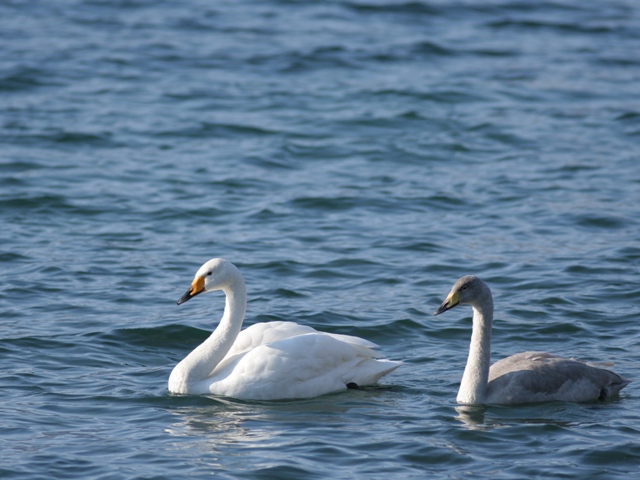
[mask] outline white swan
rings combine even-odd
[[[616,394],[629,383],[613,372],[578,361],[543,352],[526,352],[513,355],[499,361],[490,367],[490,349],[492,324],[494,308],[491,291],[483,281],[474,276],[464,276],[457,281],[446,299],[433,315],[438,315],[460,304],[471,304],[473,311],[473,323],[470,350],[457,398],[457,402],[463,404],[510,404],[549,401],[566,401],[579,402],[603,399]]]
[[[264,400],[307,398],[356,387],[374,384],[383,376],[397,368],[401,362],[378,359],[379,355],[374,350],[375,344],[357,337],[319,332],[309,327],[290,322],[272,322],[255,324],[241,332],[247,300],[245,283],[238,269],[226,260],[215,258],[205,263],[197,272],[189,290],[178,301],[178,305],[203,292],[222,290],[226,296],[224,313],[218,326],[208,338],[173,369],[168,382],[169,392],[181,394],[211,394],[243,399]]]

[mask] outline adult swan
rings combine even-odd
[[[613,372],[592,366],[580,361],[569,359],[543,352],[526,352],[513,355],[499,361],[490,367],[490,349],[493,314],[494,310],[491,291],[483,281],[474,276],[464,276],[457,281],[444,302],[433,314],[438,315],[460,304],[470,304],[473,310],[473,325],[469,355],[457,398],[459,404],[511,404],[548,401],[564,401],[579,402],[603,399],[616,394],[629,383]]]
[[[255,324],[241,332],[247,300],[245,283],[239,271],[232,263],[218,257],[205,263],[197,272],[189,290],[178,301],[178,306],[200,293],[221,290],[226,294],[225,310],[218,326],[208,338],[173,369],[168,382],[169,392],[181,394],[210,394],[252,400],[269,400],[313,397],[350,388],[375,384],[381,377],[397,368],[401,362],[378,359],[379,355],[374,350],[375,344],[357,337],[319,332],[310,327],[282,321]]]

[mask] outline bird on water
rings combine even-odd
[[[533,402],[556,401],[582,402],[605,399],[616,394],[630,382],[613,372],[593,366],[581,361],[565,358],[545,352],[524,352],[507,357],[490,366],[491,335],[494,310],[492,294],[485,282],[474,276],[464,276],[455,283],[446,299],[433,314],[438,315],[459,305],[471,305],[473,312],[473,322],[470,348],[468,358],[457,397],[457,402],[463,404],[513,404]]]
[[[373,385],[382,377],[400,366],[401,362],[381,359],[375,344],[359,337],[321,332],[310,327],[291,322],[280,321],[255,324],[241,331],[247,303],[247,296],[245,283],[239,271],[232,263],[215,257],[202,265],[196,273],[189,289],[178,301],[179,305],[202,293],[222,290],[226,297],[224,312],[218,326],[205,341],[180,361],[169,376],[168,387],[170,392],[180,394],[211,394],[242,399],[265,400],[308,398],[347,389]]]

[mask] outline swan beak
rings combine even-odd
[[[190,288],[177,302],[178,306],[195,296],[201,293],[205,290],[205,277],[196,277],[193,281]]]
[[[459,304],[459,292],[451,292],[444,301],[441,305],[434,313],[434,315],[438,315],[444,312],[453,308]]]

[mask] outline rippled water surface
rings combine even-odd
[[[460,275],[473,273],[490,283],[496,304],[492,359],[536,348],[597,362],[614,362],[617,373],[636,380],[640,357],[640,6],[633,0],[574,1],[273,1],[77,0],[0,3],[0,419],[0,475],[4,478],[534,478],[610,478],[637,473],[640,463],[640,380],[630,384],[619,398],[591,404],[556,403],[510,407],[458,407],[454,401],[468,350],[471,311],[462,307],[436,318],[431,315]],[[289,319],[323,330],[362,336],[379,344],[385,356],[405,363],[376,387],[299,401],[263,402],[168,394],[166,383],[172,367],[209,334],[222,310],[224,298],[213,294],[176,307],[199,265],[213,256],[227,257],[241,269],[250,292],[246,323]]]

